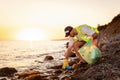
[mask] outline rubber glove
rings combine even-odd
[[[66,69],[66,66],[69,66],[68,61],[68,59],[64,59],[63,66],[62,64],[62,69]]]

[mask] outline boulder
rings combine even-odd
[[[24,80],[49,80],[47,79],[42,78],[40,74],[34,74],[32,75],[31,75],[27,77],[24,78]]]
[[[44,60],[47,61],[55,59],[51,56],[46,56]]]
[[[40,73],[39,71],[31,71],[27,72],[23,72],[18,75],[18,79],[22,79],[31,75],[37,74],[41,74]]]
[[[5,68],[1,68],[0,71],[0,76],[2,77],[6,76],[9,77],[14,75],[17,71],[15,68],[7,67],[3,67]]]
[[[48,76],[48,80],[59,80],[59,77],[57,76]]]
[[[7,80],[7,78],[0,78],[0,80]]]
[[[38,71],[31,71],[27,72],[23,72],[19,74],[17,79],[24,80],[48,80],[45,78],[49,75],[46,75],[42,73],[41,73]]]

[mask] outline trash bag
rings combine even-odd
[[[83,59],[89,64],[94,64],[99,60],[101,56],[101,52],[98,47],[96,47],[93,43],[91,39],[89,39],[87,43],[82,47],[78,50],[78,51]]]

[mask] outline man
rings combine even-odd
[[[75,49],[74,50],[76,54],[80,60],[80,62],[84,61],[81,56],[79,52],[78,53],[79,48],[81,48],[92,36],[93,40],[93,42],[97,47],[98,40],[97,42],[97,37],[98,33],[97,29],[94,28],[85,24],[84,25],[76,26],[74,29],[72,26],[68,26],[64,29],[65,33],[65,37],[68,37],[69,35],[69,43],[71,43],[67,49],[65,53],[65,57],[64,62],[62,68],[65,69],[67,65],[68,66],[69,66],[68,62],[68,58],[70,55],[71,49]],[[74,40],[75,37],[77,40]]]

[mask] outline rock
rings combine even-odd
[[[43,78],[42,78],[40,74],[34,74],[32,75],[31,75],[27,77],[24,78],[24,80],[48,80]]]
[[[46,56],[44,60],[47,61],[55,59],[51,56]]]
[[[59,80],[59,77],[57,76],[48,76],[48,80]]]
[[[35,60],[35,62],[40,63],[44,63],[44,62],[37,60]]]
[[[48,75],[43,74],[38,71],[30,71],[28,72],[24,72],[19,74],[18,79],[19,79],[22,80],[20,79],[25,80],[48,80],[46,78]]]
[[[64,71],[61,69],[56,69],[52,71],[52,75],[58,76]]]
[[[59,74],[63,72],[62,71],[61,69],[55,69],[57,70],[53,71],[55,74]]]
[[[0,80],[7,80],[7,78],[0,78]]]
[[[1,68],[0,71],[0,76],[4,77],[5,76],[9,77],[14,75],[17,71],[15,68],[7,67],[3,67],[5,68]]]
[[[119,71],[120,72],[118,68],[116,68],[111,64],[107,63],[103,63],[101,64],[100,64],[96,66],[94,66],[90,68],[84,73],[83,72],[82,79],[83,80],[85,80],[89,78],[91,79],[98,80],[104,80],[102,79],[107,80],[115,80],[120,79],[120,77],[115,77],[120,75]]]
[[[61,79],[62,80],[73,80],[68,76],[66,76]]]
[[[24,78],[28,76],[36,74],[40,74],[40,72],[38,71],[31,71],[27,72],[23,72],[18,75],[18,79]]]
[[[47,69],[61,69],[62,67],[62,65],[56,65],[58,66],[53,66]]]

